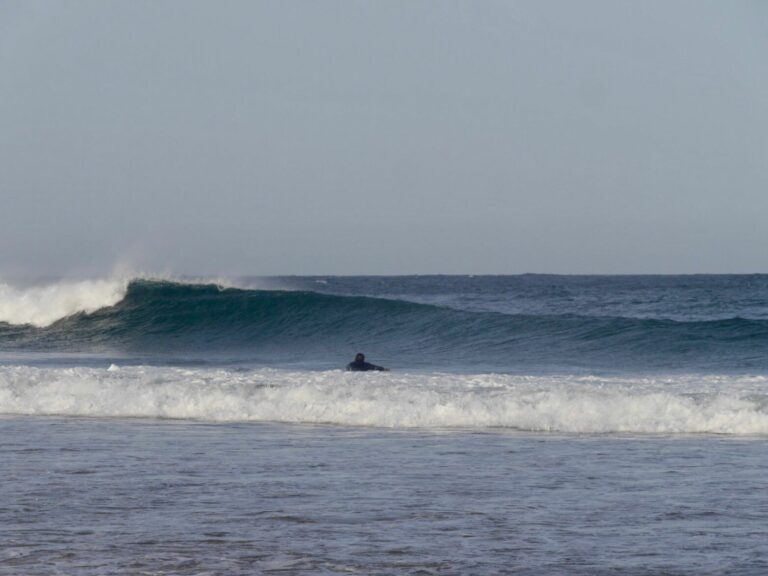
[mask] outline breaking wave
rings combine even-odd
[[[129,283],[117,281],[80,282],[19,291],[6,286],[0,288],[0,348],[6,350],[55,351],[92,353],[171,354],[210,359],[218,355],[247,358],[260,365],[278,367],[302,361],[320,369],[335,366],[358,350],[373,351],[378,361],[404,368],[450,369],[463,366],[475,371],[507,371],[541,366],[551,369],[648,368],[697,370],[733,370],[758,371],[768,369],[768,320],[736,318],[687,322],[664,319],[628,318],[564,314],[532,315],[462,310],[398,300],[310,292],[227,288],[218,285],[136,280]]]
[[[24,289],[16,288],[4,283],[0,283],[0,322],[18,325],[28,324],[37,327],[46,327],[61,319],[77,313],[91,313],[103,308],[115,305],[125,297],[128,287],[128,281],[120,280],[82,280],[84,281],[61,282],[44,286],[37,286]]]

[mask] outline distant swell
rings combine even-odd
[[[504,375],[467,376],[444,374],[356,374],[337,371],[319,372],[269,370],[240,371],[149,367],[44,369],[21,366],[0,368],[0,414],[195,419],[223,421],[311,423],[398,428],[505,428],[537,432],[665,434],[713,433],[735,435],[768,434],[768,381],[763,377],[737,377],[729,378],[686,376],[662,379],[574,377],[531,377]]]
[[[593,369],[598,367],[686,369],[767,369],[768,321],[740,319],[683,322],[667,320],[556,315],[512,315],[493,312],[473,312],[397,300],[300,292],[253,290],[141,280],[124,287],[117,283],[71,285],[54,290],[49,308],[31,310],[28,297],[11,292],[0,307],[6,324],[0,323],[0,346],[6,350],[105,352],[211,357],[220,354],[274,366],[306,361],[319,367],[338,366],[358,349],[375,354],[375,359],[399,367],[439,369],[459,366],[501,371],[532,367]],[[75,313],[49,324],[50,320],[69,310]]]

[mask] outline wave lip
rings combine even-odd
[[[66,281],[44,286],[36,286],[23,289],[13,287],[5,283],[0,283],[0,322],[16,325],[30,325],[41,328],[49,326],[59,320],[78,313],[91,313],[102,308],[115,305],[125,297],[128,287],[128,282],[124,280],[84,280],[80,281]]]
[[[525,431],[587,434],[600,433],[768,435],[768,378],[761,376],[678,376],[667,378],[608,378],[565,376],[418,374],[358,374],[336,371],[316,372],[263,369],[244,371],[137,366],[120,368],[37,368],[26,366],[0,366],[0,413],[20,415],[64,415],[69,416],[165,418],[218,421],[307,423],[396,428],[506,428]]]

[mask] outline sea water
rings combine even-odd
[[[768,276],[632,277],[517,276],[513,277],[238,278],[228,285],[150,280],[56,283],[33,287],[4,286],[0,308],[0,574],[762,574],[768,572],[768,448],[768,359]],[[393,372],[356,374],[340,370],[358,350]]]

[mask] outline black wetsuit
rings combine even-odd
[[[364,361],[353,361],[348,364],[346,368],[347,371],[387,371],[387,369]]]

